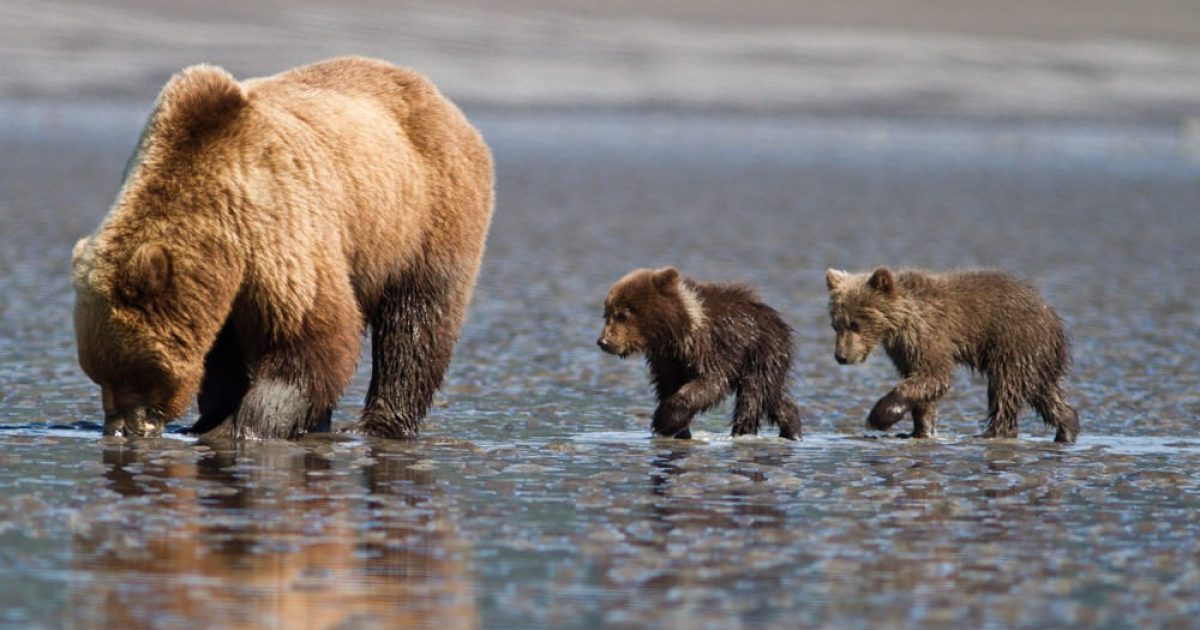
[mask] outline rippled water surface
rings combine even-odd
[[[299,441],[206,446],[175,433],[158,440],[101,439],[98,393],[76,367],[70,317],[69,250],[105,213],[144,111],[112,107],[0,106],[0,608],[0,626],[477,627],[666,627],[944,625],[1192,625],[1200,609],[1200,316],[1195,296],[1200,276],[1200,160],[1195,144],[1172,128],[906,123],[617,114],[475,115],[498,158],[499,200],[484,271],[448,380],[420,441],[409,443],[316,436]],[[1019,441],[974,440],[984,414],[984,385],[964,371],[941,409],[941,439],[917,442],[866,433],[861,419],[895,379],[884,357],[851,369],[834,363],[822,281],[825,267],[865,268],[879,263],[925,267],[994,266],[1020,273],[1041,288],[1072,329],[1076,358],[1070,396],[1083,418],[1080,444],[1060,448],[1032,416],[1024,419]],[[642,364],[606,356],[594,348],[605,289],[628,268],[671,263],[697,278],[754,282],[797,330],[795,393],[804,411],[805,441],[726,438],[728,407],[698,419],[697,441],[650,440],[646,429],[653,404]],[[368,379],[364,366],[334,422],[355,417]]]

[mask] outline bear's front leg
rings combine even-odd
[[[195,434],[205,434],[215,429],[230,418],[236,412],[249,388],[250,384],[248,368],[237,345],[232,324],[227,322],[219,334],[213,346],[206,355],[204,373],[197,401],[200,417],[188,432]]]
[[[878,430],[887,430],[905,417],[912,408],[912,403],[906,399],[894,389],[879,400],[874,406],[868,416],[867,423],[870,428]]]
[[[348,287],[343,300],[319,299],[296,332],[264,344],[257,359],[249,362],[251,376],[250,385],[230,422],[213,430],[212,435],[225,434],[243,438],[294,438],[306,433],[329,431],[332,411],[341,393],[352,378],[360,349],[360,328],[357,308]]]
[[[655,434],[665,437],[676,437],[686,432],[686,436],[680,439],[687,439],[691,437],[689,422],[696,413],[687,407],[679,405],[669,400],[661,402],[653,414],[652,423],[652,429]]]
[[[911,438],[932,438],[936,436],[937,402],[928,402],[915,404],[912,409],[914,427]]]
[[[292,439],[311,432],[324,432],[329,431],[333,404],[312,394],[316,388],[300,379],[273,374],[256,378],[243,400],[233,419],[230,429],[234,437],[265,439]],[[213,436],[221,432],[220,428],[213,432]]]
[[[913,412],[914,426],[913,437],[929,437],[923,428],[928,417],[930,431],[935,415],[929,415],[930,405],[935,406],[931,409],[936,413],[936,403],[950,388],[953,363],[949,363],[929,373],[920,373],[907,376],[888,394],[878,401],[868,416],[867,423],[872,429],[885,430],[902,420],[909,411]]]
[[[676,437],[687,439],[691,437],[689,425],[692,418],[697,414],[719,403],[726,390],[723,384],[715,380],[698,379],[685,384],[673,394],[661,401],[653,416],[652,427],[655,434],[666,437]]]

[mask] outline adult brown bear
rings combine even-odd
[[[288,437],[329,429],[332,409],[354,373],[364,326],[372,328],[372,374],[363,415],[354,428],[377,436],[414,436],[445,373],[480,266],[493,205],[493,170],[490,152],[475,127],[423,76],[376,60],[339,58],[240,83],[219,67],[200,65],[183,70],[166,84],[127,167],[118,198],[97,231],[74,247],[75,324],[81,367],[102,388],[106,435],[156,435],[198,395],[200,416],[194,432],[241,437]]]

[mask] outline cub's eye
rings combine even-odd
[[[627,320],[627,314],[623,312],[617,312],[613,317],[614,322],[622,323]]]
[[[860,325],[858,321],[852,321],[848,326],[848,328],[851,332],[856,333],[860,332]]]

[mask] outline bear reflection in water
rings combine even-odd
[[[415,459],[398,452],[372,452],[361,468],[333,462],[308,443],[302,453],[295,445],[250,443],[234,451],[208,452],[195,461],[166,461],[160,454],[127,447],[105,450],[106,482],[121,499],[90,514],[74,540],[77,567],[93,576],[71,595],[70,606],[75,625],[112,628],[159,626],[186,618],[195,627],[237,626],[242,627],[477,627],[478,621],[465,545],[459,538],[430,472],[412,469]]]

